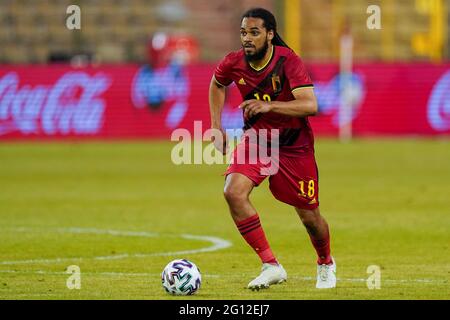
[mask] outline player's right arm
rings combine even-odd
[[[222,112],[225,101],[226,87],[232,83],[231,73],[233,62],[232,57],[234,53],[230,53],[220,62],[215,71],[210,83],[209,94],[209,103],[211,119],[211,128],[218,130],[218,136],[222,139],[212,138],[212,140],[216,148],[225,155],[227,150],[226,151],[227,144],[226,135],[222,127],[221,120]]]
[[[226,87],[222,85],[215,79],[215,75],[214,74],[210,82],[209,93],[209,102],[211,121],[211,128],[214,129],[219,130],[221,135],[222,139],[215,139],[213,135],[213,141],[216,148],[218,150],[223,154],[226,154],[226,135],[222,127],[221,120],[222,112],[225,101]]]
[[[209,92],[209,102],[211,121],[211,127],[217,129],[221,129],[221,117],[222,111],[225,101],[226,87],[217,82],[214,75],[213,76],[210,83]]]

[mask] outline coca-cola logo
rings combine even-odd
[[[445,131],[450,130],[450,71],[448,71],[439,79],[433,88],[430,98],[428,102],[428,109],[427,116],[429,124],[434,129],[438,131]]]
[[[133,105],[138,109],[148,108],[151,112],[158,112],[165,107],[169,108],[165,121],[166,126],[171,129],[176,128],[184,118],[187,113],[188,107],[188,100],[190,92],[190,87],[189,78],[187,77],[183,66],[174,62],[168,66],[163,68],[153,69],[148,66],[141,67],[137,72],[133,80],[131,87],[131,96]]]
[[[351,114],[347,121],[353,121],[356,117],[364,101],[366,93],[366,85],[362,76],[355,73],[353,73],[347,76],[337,75],[329,81],[317,81],[315,84],[315,91],[319,107],[319,112],[324,115],[328,115],[332,116],[332,124],[339,127],[340,119],[339,114],[340,112],[341,104],[344,103],[350,106]]]
[[[101,96],[108,88],[111,82],[110,78],[103,74],[90,75],[80,71],[70,71],[61,76],[54,85],[45,86],[41,85],[32,86],[27,84],[20,86],[20,78],[16,72],[9,72],[0,78],[0,135],[18,131],[23,134],[40,134],[53,135],[60,134],[64,135],[71,134],[85,135],[98,133],[102,126],[106,105]]]

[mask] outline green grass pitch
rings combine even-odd
[[[331,226],[332,251],[337,263],[338,284],[336,289],[321,291],[315,289],[315,254],[305,231],[293,209],[273,199],[266,182],[254,191],[252,200],[259,213],[272,248],[288,273],[288,282],[259,292],[244,289],[248,282],[260,272],[259,259],[244,242],[232,222],[222,195],[224,165],[174,165],[169,158],[173,142],[15,143],[0,143],[0,299],[374,299],[448,299],[450,295],[450,141],[434,139],[360,139],[348,144],[340,144],[334,140],[317,138],[316,153],[319,167],[321,211]],[[163,291],[159,275],[165,265],[174,258],[186,258],[195,262],[203,273],[203,284],[198,294],[190,297],[171,297]],[[212,246],[206,239],[185,238],[183,234],[215,237],[231,242],[231,247],[209,252],[195,251]],[[69,265],[78,265],[81,270],[81,289],[68,290],[66,284],[69,275],[64,272]],[[366,283],[370,264],[381,268],[381,289],[369,290]],[[183,254],[170,255],[175,251],[189,251]]]

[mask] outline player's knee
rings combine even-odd
[[[312,217],[308,216],[300,216],[300,218],[304,226],[311,228],[315,226],[316,224],[316,219]]]
[[[302,222],[306,227],[313,228],[317,226],[320,222],[320,213],[316,210],[297,209],[297,212]]]
[[[224,196],[226,200],[229,204],[236,204],[241,203],[247,200],[247,198],[248,198],[246,194],[240,190],[236,188],[225,188],[224,191]]]

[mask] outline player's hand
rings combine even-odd
[[[252,117],[257,114],[270,112],[272,108],[271,107],[270,103],[262,100],[251,99],[253,100],[247,100],[243,102],[239,105],[239,108],[244,110],[244,118],[247,119]]]
[[[213,143],[216,149],[224,155],[226,155],[226,154],[228,150],[228,141],[227,136],[225,132],[222,128],[212,128],[216,131],[213,136],[212,134],[211,140]]]

